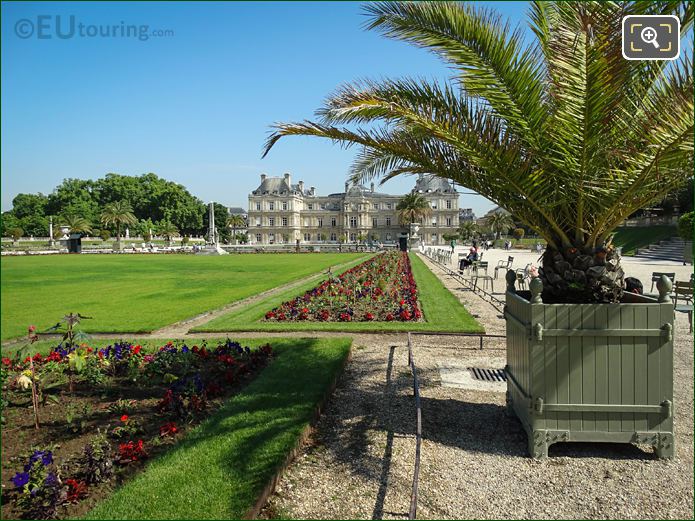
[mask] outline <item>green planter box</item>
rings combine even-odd
[[[515,292],[515,274],[511,270],[507,275],[507,285],[505,313],[507,338],[507,407],[522,423],[527,433],[529,452],[533,458],[546,458],[549,445],[558,442],[614,442],[652,444],[659,458],[672,458],[674,451],[673,422],[673,332],[674,308],[669,296],[671,281],[664,277],[658,284],[660,295],[658,300],[628,293],[621,304],[544,304],[541,299],[542,283],[539,278],[532,281],[529,292]]]

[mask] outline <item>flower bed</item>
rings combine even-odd
[[[141,346],[128,343],[118,343],[99,349],[83,345],[76,348],[57,347],[47,357],[40,354],[2,359],[3,407],[2,448],[2,518],[38,518],[79,517],[119,483],[143,466],[143,462],[177,442],[185,432],[219,407],[223,401],[257,375],[272,357],[272,349],[268,344],[255,351],[228,340],[215,347],[168,343],[152,353],[145,353]]]
[[[350,269],[337,277],[332,276],[327,280],[304,294],[284,303],[265,314],[265,321],[319,321],[323,322],[338,321],[346,322],[357,321],[419,321],[422,317],[422,313],[418,305],[416,284],[412,274],[409,258],[405,252],[388,252],[379,255]]]

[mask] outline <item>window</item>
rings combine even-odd
[[[373,228],[377,228],[378,226],[378,220],[377,218],[373,218],[372,221],[372,226]]]
[[[323,225],[323,220],[320,216],[320,218],[318,218],[318,226],[320,229]]]
[[[386,226],[389,227],[391,226],[391,217],[387,217],[386,220]]]
[[[287,227],[288,225],[288,218],[286,217],[282,217],[282,225],[283,227]]]
[[[433,217],[432,220],[432,226],[436,227],[437,225],[437,221],[436,217]]]
[[[431,208],[434,210],[438,209],[437,208],[437,204],[434,200],[431,204]]]
[[[392,203],[387,203],[386,206],[388,210],[391,210],[392,208]]]
[[[386,241],[390,241],[391,239],[391,235],[392,234],[388,233],[386,235]]]
[[[256,226],[259,227],[261,226],[261,217],[256,217]]]
[[[287,209],[288,211],[288,203],[286,202],[282,202],[282,210],[286,211]]]
[[[434,234],[431,234],[431,240],[432,244],[436,244],[437,242],[437,237],[438,237],[436,233],[432,233]]]
[[[452,225],[452,219],[451,217],[447,217],[446,220],[446,225],[449,227],[453,226]]]
[[[269,210],[273,211],[275,209],[274,202],[269,202]]]
[[[304,236],[304,241],[306,242],[310,242],[311,238],[311,235],[309,233],[305,233]]]
[[[282,236],[283,242],[288,243],[289,241],[289,235],[287,234],[283,234]]]
[[[356,242],[357,238],[357,235],[354,233],[350,233],[350,238],[348,239],[352,242]]]
[[[447,200],[446,203],[446,209],[452,209],[452,202],[451,200]]]
[[[322,203],[321,205],[320,203],[320,208],[323,210],[327,209],[326,208],[326,204]]]
[[[352,228],[356,228],[357,226],[357,218],[353,216],[349,219],[351,229]]]
[[[259,234],[256,234],[256,242],[258,243],[262,242],[262,236],[259,232]]]
[[[261,204],[260,202],[256,202],[256,209],[257,211],[261,211]]]
[[[308,205],[308,210],[313,210],[313,204],[311,203],[309,204]]]
[[[269,243],[272,244],[275,242],[275,235],[274,233],[270,233],[269,236]]]
[[[270,227],[275,226],[275,221],[274,217],[269,217],[268,222]]]
[[[336,241],[337,239],[336,233],[331,233],[330,236],[330,241]]]
[[[378,203],[374,203],[373,205],[373,209],[376,210],[380,209],[379,208],[379,207]]]
[[[331,218],[331,227],[336,227],[336,218]]]

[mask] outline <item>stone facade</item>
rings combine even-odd
[[[306,188],[303,181],[293,184],[290,173],[286,173],[283,177],[270,177],[261,173],[261,185],[249,195],[248,218],[249,241],[253,244],[328,242],[380,242],[386,244],[396,243],[401,234],[407,233],[407,227],[399,225],[396,207],[402,196],[384,194],[375,191],[373,182],[370,188],[346,183],[344,192],[323,196],[317,195],[315,187]],[[441,235],[456,232],[459,222],[458,194],[446,180],[420,174],[412,191],[422,194],[429,202],[433,210],[431,216],[420,228],[419,234],[426,245],[446,244]]]

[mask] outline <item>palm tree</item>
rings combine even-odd
[[[114,225],[116,226],[116,248],[120,249],[121,245],[121,225],[133,225],[138,222],[133,212],[132,206],[125,199],[107,204],[101,214],[101,223],[107,226]]]
[[[226,224],[232,231],[232,235],[233,239],[236,239],[236,230],[242,228],[246,227],[246,222],[241,215],[232,215],[227,218]]]
[[[506,233],[510,229],[514,227],[514,222],[510,214],[501,211],[493,213],[486,218],[486,223],[495,235],[495,239],[500,239],[502,233]]]
[[[68,228],[68,232],[72,234],[88,234],[92,232],[91,224],[83,217],[72,214],[61,217],[59,224],[60,226]]]
[[[530,5],[530,27],[536,38],[527,46],[521,31],[512,31],[494,11],[459,3],[421,2],[379,2],[365,5],[369,28],[429,50],[441,57],[457,73],[454,81],[438,83],[412,79],[361,82],[341,87],[317,113],[320,121],[276,125],[265,146],[266,154],[283,135],[312,135],[362,147],[351,170],[355,183],[378,177],[384,181],[403,174],[429,173],[473,190],[501,206],[548,242],[539,274],[544,285],[544,299],[568,302],[618,302],[622,295],[623,271],[611,240],[614,229],[638,209],[661,200],[693,175],[693,95],[692,48],[684,49],[676,62],[624,60],[621,51],[621,20],[624,15],[658,14],[679,16],[683,34],[689,34],[693,23],[693,3],[681,2],[536,2]],[[351,130],[350,124],[365,125]]]
[[[464,242],[475,237],[479,230],[477,223],[470,221],[462,221],[459,225],[457,232],[460,239]]]
[[[402,225],[407,225],[419,222],[431,215],[432,211],[430,204],[423,196],[417,193],[411,193],[404,196],[398,203],[396,207],[399,223]]]
[[[168,246],[171,245],[172,237],[178,234],[179,232],[178,228],[174,224],[167,220],[163,220],[158,223],[157,228],[157,232],[164,237]]]

